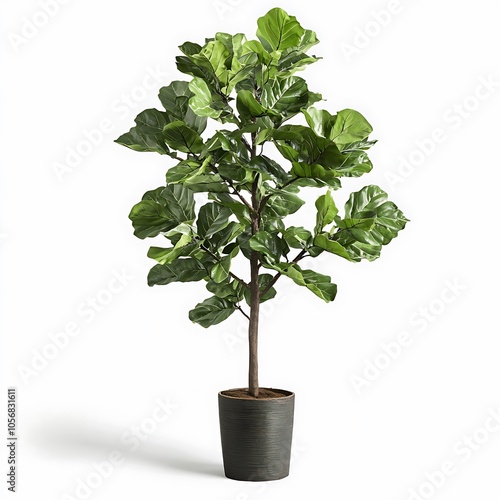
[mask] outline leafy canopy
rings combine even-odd
[[[159,90],[159,98],[164,110],[148,109],[139,114],[132,129],[115,141],[135,151],[160,153],[177,161],[167,171],[165,185],[146,193],[129,213],[136,235],[141,239],[164,236],[167,247],[150,247],[148,256],[157,262],[148,275],[149,286],[181,282],[204,281],[210,296],[189,312],[190,319],[204,327],[221,323],[237,310],[244,312],[241,303],[250,303],[250,285],[231,271],[234,259],[239,255],[249,259],[257,253],[261,270],[258,280],[261,303],[276,296],[274,284],[283,275],[329,303],[336,297],[337,288],[331,278],[299,266],[299,260],[328,252],[353,262],[378,259],[382,250],[406,225],[407,219],[380,188],[372,185],[352,193],[342,212],[336,207],[332,192],[340,188],[342,178],[361,176],[373,170],[367,152],[376,142],[368,140],[373,128],[359,112],[347,108],[334,114],[315,106],[323,97],[310,90],[305,80],[295,74],[320,59],[308,53],[318,42],[315,32],[303,28],[297,19],[276,7],[259,19],[256,40],[249,40],[242,34],[217,33],[202,45],[191,42],[184,43],[176,60],[178,70],[189,76],[189,81],[175,81]],[[304,203],[298,195],[301,187],[328,188],[316,201],[317,216],[314,228],[286,227],[285,218],[300,209]],[[223,124],[211,138],[203,136],[209,118]],[[270,143],[282,158],[278,162],[263,152]],[[205,203],[197,209],[194,193],[205,193]]]

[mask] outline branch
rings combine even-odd
[[[252,151],[252,149],[246,138],[242,135],[241,138],[241,140],[246,147],[249,152],[251,153]]]
[[[240,311],[249,321],[250,319],[250,318],[248,314],[246,313],[245,312],[241,307],[242,306],[236,305],[236,309]]]
[[[219,262],[221,262],[221,258],[214,253],[203,245],[199,245],[201,246],[199,247],[212,257]],[[231,272],[229,272],[229,275],[234,279],[247,288],[249,288],[249,284],[247,283],[242,279],[237,276]]]
[[[268,293],[269,291],[279,279],[282,275],[282,273],[278,272],[269,283],[267,286],[260,294],[261,297]],[[307,256],[307,252],[304,248],[295,258],[291,263],[291,264],[295,264]]]
[[[251,204],[246,200],[236,188],[233,183],[231,179],[221,176],[217,169],[215,165],[210,164],[209,166],[213,172],[219,174],[223,181],[227,183],[229,187],[234,191],[230,194],[232,194],[236,195],[242,202],[251,212],[255,211]]]

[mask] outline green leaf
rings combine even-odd
[[[346,146],[356,142],[363,141],[368,137],[373,130],[372,126],[368,122],[359,112],[351,109],[346,109],[338,112],[333,128],[332,128],[328,138],[334,141],[341,150]]]
[[[129,132],[124,134],[118,138],[115,142],[136,151],[145,152],[156,152],[160,154],[171,154],[165,140],[163,133],[163,128],[173,120],[167,113],[159,111],[155,109],[147,109],[139,114],[135,119],[136,126],[132,128]]]
[[[339,228],[332,237],[341,244],[350,254],[353,260],[367,259],[371,261],[379,258],[382,247],[391,242],[406,225],[408,220],[395,204],[389,201],[385,192],[377,186],[370,185],[365,187],[358,192],[352,193],[345,207],[345,218],[338,223]]]
[[[305,33],[305,31],[298,22],[295,17],[289,15],[282,9],[278,8],[274,8],[264,16],[258,19],[257,23],[258,25],[257,36],[267,51],[282,51],[291,47],[297,47],[300,43]]]
[[[216,109],[212,106],[216,98],[211,92],[206,82],[201,78],[195,76],[189,84],[190,89],[194,95],[190,100],[189,103],[194,113],[200,116],[209,117],[215,119],[219,118],[222,112],[222,108]]]
[[[142,132],[139,127],[132,127],[130,131],[120,136],[115,142],[138,152],[155,152],[161,154],[169,154],[170,151],[163,138],[161,135],[149,135]]]
[[[138,238],[143,239],[156,236],[162,232],[168,231],[176,226],[177,222],[171,218],[170,214],[165,211],[165,206],[154,201],[150,200],[143,200],[132,208],[129,217],[135,230],[134,233]]]
[[[161,285],[166,285],[175,282],[188,282],[199,281],[207,277],[207,272],[203,264],[198,260],[191,258],[177,260],[169,264],[158,264],[151,269],[148,275],[148,286]]]
[[[195,201],[192,191],[182,184],[170,184],[162,191],[161,196],[166,200],[165,211],[174,220],[179,224],[186,222],[192,222],[195,218]]]
[[[200,153],[203,149],[203,142],[201,136],[194,130],[187,126],[184,122],[178,121],[174,121],[164,127],[163,132],[167,144],[172,148],[186,153],[195,154]]]
[[[234,312],[236,308],[235,304],[228,300],[214,296],[196,305],[196,307],[189,312],[189,319],[193,322],[199,324],[205,328],[221,323],[229,317]]]
[[[170,238],[178,236],[178,239],[173,248],[150,247],[147,255],[161,264],[169,264],[181,257],[190,255],[194,250],[198,248],[198,244],[196,242],[192,242],[193,238],[192,231],[190,227],[184,224],[182,224],[164,235]]]
[[[194,192],[226,193],[229,191],[228,187],[223,180],[218,174],[201,174],[189,178],[184,181],[184,185]]]
[[[339,243],[330,239],[328,233],[323,233],[317,235],[314,239],[314,245],[319,248],[328,252],[342,257],[350,261],[353,261],[351,254]]]
[[[292,227],[287,228],[283,235],[284,239],[291,248],[302,249],[306,248],[312,241],[312,233],[303,227],[296,227],[292,226]]]
[[[274,261],[279,261],[282,254],[282,240],[275,234],[271,234],[265,231],[259,231],[249,240],[249,244],[251,249],[269,257]]]
[[[210,274],[211,279],[216,283],[220,283],[225,282],[229,275],[231,264],[232,257],[228,255],[215,264],[215,266],[211,269]]]
[[[200,163],[195,161],[189,160],[183,160],[177,165],[169,169],[166,174],[166,181],[170,184],[181,183],[198,175],[202,169]]]
[[[211,238],[207,241],[209,245],[213,250],[217,252],[221,248],[226,246],[241,234],[245,229],[246,225],[241,224],[237,222],[231,221],[226,227],[220,230],[213,234]]]
[[[225,228],[229,223],[229,218],[232,214],[231,210],[216,203],[208,203],[201,207],[198,215],[197,228],[199,236],[205,239],[210,238],[211,236]]]
[[[321,181],[321,185],[326,185],[338,190],[341,186],[340,180],[336,176],[336,171],[328,170],[320,165],[310,165],[306,163],[294,162],[291,172],[296,177],[308,179],[313,179]]]
[[[297,284],[305,287],[312,291],[316,295],[326,302],[330,302],[334,300],[337,292],[337,285],[331,282],[331,278],[311,270],[303,270],[296,264],[280,263],[272,267],[282,274],[290,278]]]
[[[314,132],[320,136],[327,138],[330,138],[331,129],[332,130],[336,120],[336,116],[331,115],[327,110],[320,110],[313,107],[309,107],[308,109],[302,111],[310,128],[314,130]]]
[[[239,90],[237,97],[236,106],[239,113],[241,119],[247,122],[254,118],[268,115],[272,115],[277,116],[278,114],[266,108],[260,104],[254,96],[253,93],[248,90]]]
[[[220,298],[225,299],[234,303],[240,302],[244,297],[244,291],[246,287],[240,283],[238,281],[234,280],[230,282],[216,283],[212,280],[209,280],[206,286],[207,290],[215,295]]]
[[[268,177],[274,180],[278,183],[283,184],[287,182],[289,178],[289,176],[285,170],[275,161],[265,156],[258,155],[243,167],[249,170],[258,172],[264,175],[264,177]]]
[[[203,47],[199,54],[195,54],[190,57],[195,63],[202,67],[212,70],[216,77],[225,84],[227,84],[227,69],[226,62],[230,55],[223,43],[218,40],[212,40]]]
[[[184,81],[175,81],[159,90],[159,98],[167,113],[171,117],[170,121],[182,121],[188,126],[196,131],[200,134],[205,130],[207,121],[206,117],[197,116],[189,106],[190,100],[193,96],[193,92],[190,90],[191,84]]]
[[[286,119],[290,118],[298,113],[302,108],[308,104],[309,98],[309,91],[305,80],[295,76],[291,76],[283,79],[274,79],[265,84],[262,90],[262,105],[277,112]]]
[[[220,193],[214,194],[210,193],[209,198],[215,200],[219,204],[230,209],[231,212],[235,215],[239,222],[247,226],[249,225],[251,220],[250,215],[249,209],[242,203],[233,199],[229,194],[225,193]]]
[[[324,227],[330,224],[334,221],[338,211],[330,191],[329,191],[324,195],[320,196],[317,200],[315,204],[317,211],[315,234],[321,233]]]
[[[313,56],[309,56],[303,52],[293,49],[286,49],[281,56],[278,62],[277,67],[278,71],[275,76],[289,76],[298,71],[302,70],[309,65],[317,62],[320,58]]]
[[[281,127],[271,133],[281,154],[290,161],[302,162],[311,165],[317,164],[329,169],[334,169],[345,162],[345,158],[333,141],[319,136],[310,128],[298,125],[287,125]]]
[[[279,190],[274,194],[272,195],[267,204],[264,212],[271,211],[272,214],[281,217],[285,217],[298,211],[303,206],[305,202],[295,194],[283,190]]]

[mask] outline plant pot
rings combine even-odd
[[[221,391],[218,396],[222,447],[225,475],[231,479],[245,481],[267,481],[281,479],[288,476],[290,463],[295,394],[289,391],[273,389],[261,389],[264,393],[268,391],[276,393],[279,397],[262,397],[257,399],[253,398],[236,397],[229,394],[244,390],[242,389]]]

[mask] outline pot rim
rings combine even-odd
[[[262,389],[272,390],[278,392],[283,393],[283,397],[273,398],[253,398],[251,399],[232,396],[223,393],[228,391],[243,390],[248,390],[248,388],[233,388],[224,390],[219,392],[218,396],[233,400],[248,401],[271,401],[275,400],[280,401],[287,399],[293,398],[296,394],[294,392],[282,389],[262,387]]]

